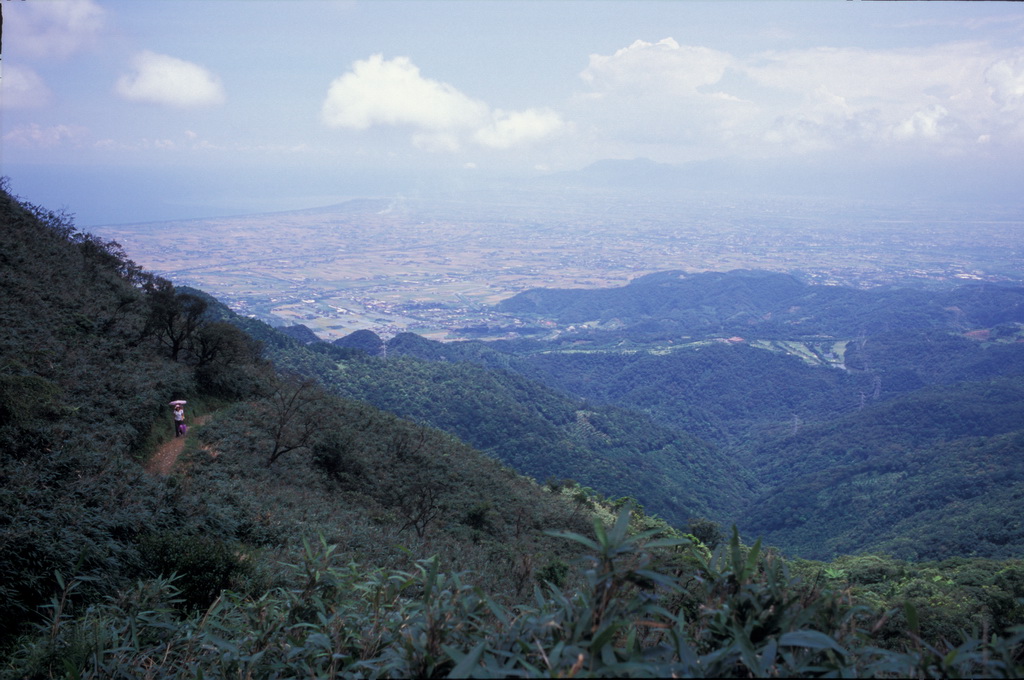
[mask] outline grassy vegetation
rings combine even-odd
[[[723,676],[1004,677],[1023,674],[1020,597],[1024,597],[1024,565],[1016,559],[916,563],[878,556],[845,557],[830,563],[791,561],[697,516],[671,525],[622,494],[601,493],[561,476],[535,482],[451,435],[336,393],[330,380],[311,381],[309,375],[334,376],[340,362],[350,374],[422,405],[426,382],[442,379],[473,406],[459,417],[504,404],[458,381],[486,375],[464,365],[449,373],[415,361],[371,362],[354,350],[314,351],[256,321],[235,318],[196,291],[180,289],[134,265],[117,246],[77,232],[69,219],[12,196],[0,194],[0,480],[0,678],[295,677]],[[524,397],[539,397],[530,416],[566,417],[563,433],[579,442],[647,441],[618,410],[573,408],[522,380],[506,379]],[[169,400],[187,398],[193,424],[182,456],[169,476],[147,474],[142,464],[170,431]],[[731,481],[704,477],[730,494]]]

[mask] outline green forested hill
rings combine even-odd
[[[44,678],[43,667],[64,678],[60,659],[85,664],[88,649],[76,650],[74,638],[25,648],[35,656],[22,658],[14,636],[38,625],[54,633],[66,619],[66,635],[82,635],[72,622],[90,606],[116,601],[107,621],[161,607],[185,617],[210,606],[224,587],[243,599],[295,584],[287,565],[314,558],[307,545],[334,545],[328,565],[354,564],[368,577],[379,569],[414,569],[419,559],[435,556],[453,570],[472,569],[466,581],[486,587],[499,601],[526,595],[541,578],[564,583],[576,549],[544,530],[588,530],[594,503],[571,485],[548,490],[446,434],[398,418],[368,404],[340,398],[268,361],[270,355],[291,356],[294,364],[323,358],[261,323],[238,318],[201,292],[177,288],[135,266],[118,246],[76,231],[69,215],[56,214],[10,195],[0,195],[0,579],[0,659],[20,659]],[[148,457],[172,437],[169,400],[184,399],[192,427],[175,473],[165,476],[145,472]],[[63,613],[46,609],[53,596],[63,598]],[[0,677],[9,677],[5,660]]]
[[[712,521],[694,521],[692,537],[620,499],[620,486],[681,496],[679,519],[694,511],[724,512],[759,498],[737,464],[760,460],[749,446],[732,460],[671,425],[623,408],[585,403],[510,371],[485,370],[481,361],[513,368],[521,358],[468,346],[448,348],[403,335],[389,343],[386,358],[371,358],[359,349],[301,342],[258,322],[238,317],[201,291],[180,288],[135,266],[118,246],[76,231],[70,219],[11,196],[4,181],[0,195],[0,599],[0,678],[215,677],[341,677],[678,676],[1019,676],[1024,565],[1020,559],[965,559],[919,564],[877,555],[847,556],[831,564],[781,559],[776,551],[726,536]],[[985,415],[994,402],[1007,406],[980,427],[935,416],[912,442],[958,437],[940,457],[957,457],[961,444],[976,454],[965,477],[1010,507],[1002,466],[1018,450],[1016,381],[1005,377],[962,394]],[[561,478],[543,486],[451,435],[343,395],[367,395],[425,422],[431,417],[525,463],[555,465],[563,457],[604,484],[611,500]],[[883,435],[888,406],[944,412],[923,393],[909,393],[862,409]],[[849,416],[808,426],[799,433],[808,460],[830,458],[819,442],[851,423]],[[931,507],[954,527],[959,507],[928,495],[942,485],[920,484],[906,502]],[[175,450],[167,401],[186,398],[190,431]],[[793,486],[806,483],[807,466],[778,469],[760,463],[756,468]],[[1013,526],[998,534],[993,513],[984,540],[1013,548]],[[155,451],[181,453],[167,473],[149,465]],[[914,450],[905,469],[934,473]],[[906,531],[920,531],[924,514],[906,514]],[[965,625],[1003,635],[960,635]]]
[[[361,351],[324,344],[308,347],[281,337],[263,324],[239,318],[211,299],[211,313],[237,324],[266,342],[266,352],[278,366],[319,381],[336,394],[368,403],[411,420],[444,430],[519,471],[540,481],[574,481],[607,496],[629,496],[679,527],[702,516],[726,523],[752,489],[751,480],[736,463],[711,445],[681,430],[656,424],[645,414],[606,405],[596,406],[508,371],[486,368],[468,361],[449,361],[447,346],[409,334],[401,334],[387,342],[386,357],[370,357]]]
[[[883,552],[904,558],[939,559],[957,555],[1020,556],[1024,540],[1024,480],[1024,381],[1014,378],[930,388],[868,408],[833,423],[806,428],[797,435],[759,444],[751,453],[751,467],[769,490],[746,510],[739,523],[748,531],[795,553],[820,559],[857,551]]]
[[[950,291],[932,292],[902,288],[865,291],[833,286],[809,286],[788,275],[769,272],[739,270],[727,273],[711,272],[687,275],[681,272],[663,272],[640,277],[619,288],[587,290],[530,289],[497,304],[499,311],[522,315],[527,319],[548,318],[566,324],[597,322],[615,327],[626,337],[656,338],[679,334],[701,336],[711,334],[754,334],[762,338],[795,338],[818,335],[851,338],[867,334],[891,332],[913,332],[936,328],[964,330],[1024,321],[1024,290],[1019,287],[973,284]]]
[[[750,476],[752,492],[744,496],[737,523],[749,537],[762,536],[793,554],[826,559],[842,553],[884,550],[904,557],[938,559],[953,555],[1014,556],[1024,550],[1024,535],[1010,518],[1022,514],[1019,433],[1024,427],[1019,391],[1024,381],[1024,332],[1017,321],[1019,288],[970,286],[944,291],[884,291],[870,296],[860,291],[799,286],[785,277],[741,273],[685,277],[689,299],[706,301],[735,285],[744,292],[758,279],[769,289],[778,284],[804,301],[819,296],[846,301],[833,316],[859,319],[857,336],[806,337],[799,328],[766,341],[759,335],[766,327],[753,325],[743,339],[648,336],[644,344],[628,329],[579,332],[568,340],[449,344],[420,354],[502,367],[598,404],[608,404],[648,414],[657,424],[713,442]],[[611,291],[558,291],[555,297],[565,309],[576,309],[594,299],[616,299],[617,314],[642,326],[652,303],[640,294],[632,308],[625,288]],[[675,273],[642,279],[638,289],[676,285]],[[979,470],[972,451],[994,451]],[[905,329],[891,320],[910,314]],[[823,306],[811,318],[827,317],[831,310]],[[765,300],[750,294],[749,304]],[[892,305],[880,316],[879,306]]]
[[[570,478],[607,495],[635,497],[649,510],[682,527],[689,519],[702,516],[725,520],[750,492],[750,483],[737,465],[715,448],[682,431],[657,425],[648,416],[610,406],[590,405],[515,374],[464,362],[430,361],[398,354],[398,348],[409,341],[398,335],[389,345],[387,359],[344,360],[320,377],[340,394],[367,402],[406,417],[448,431],[516,469],[540,480]]]
[[[731,346],[721,342],[662,353],[639,352],[627,354],[612,351],[585,353],[560,352],[534,353],[521,356],[513,365],[525,374],[600,403],[610,403],[650,413],[659,423],[692,432],[722,445],[740,444],[767,433],[791,431],[795,418],[805,422],[829,419],[858,408],[861,393],[871,390],[872,378],[839,370],[812,367],[798,357],[743,345]]]
[[[114,245],[77,232],[69,220],[3,193],[0,239],[0,433],[4,486],[0,501],[5,532],[0,567],[9,577],[3,585],[5,612],[18,611],[49,594],[55,571],[95,574],[100,592],[146,572],[146,550],[154,535],[185,541],[192,537],[241,550],[295,551],[289,532],[322,532],[331,539],[365,547],[398,563],[427,550],[467,556],[463,540],[483,548],[468,563],[488,573],[485,545],[500,546],[501,560],[526,559],[540,569],[548,558],[540,528],[586,528],[588,521],[576,503],[565,500],[444,433],[402,420],[362,402],[343,399],[302,378],[297,369],[329,360],[261,323],[237,317],[203,292],[180,288],[140,270]],[[202,447],[217,454],[215,460],[195,450],[188,487],[143,473],[145,458],[171,435],[169,400],[186,397],[192,416],[205,412],[213,421],[196,433]],[[533,527],[519,542],[504,535],[515,522]],[[318,509],[303,507],[292,513],[298,487]],[[253,499],[279,496],[290,498],[274,510]],[[415,549],[409,554],[394,547],[402,543]],[[281,489],[269,487],[268,480],[279,480]]]

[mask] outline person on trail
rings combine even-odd
[[[181,404],[176,404],[174,408],[174,421],[175,437],[182,436],[185,434],[185,423],[183,407]]]

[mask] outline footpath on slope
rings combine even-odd
[[[166,475],[170,473],[184,449],[185,441],[189,435],[172,438],[160,446],[147,463],[145,469],[149,474]],[[194,419],[191,426],[200,426],[208,422],[210,415],[204,415]]]

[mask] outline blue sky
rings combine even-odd
[[[826,170],[856,191],[903,182],[930,197],[971,194],[980,200],[1013,200],[1024,181],[1024,2],[742,2],[531,0],[434,2],[298,0],[1,0],[4,14],[0,122],[3,170],[16,193],[50,207],[67,206],[84,225],[314,207],[356,196],[475,185],[499,177],[527,178],[584,167],[601,159],[646,158],[671,165],[713,160],[752,174],[772,174],[776,188],[792,175],[793,193],[815,192],[814,177]]]

